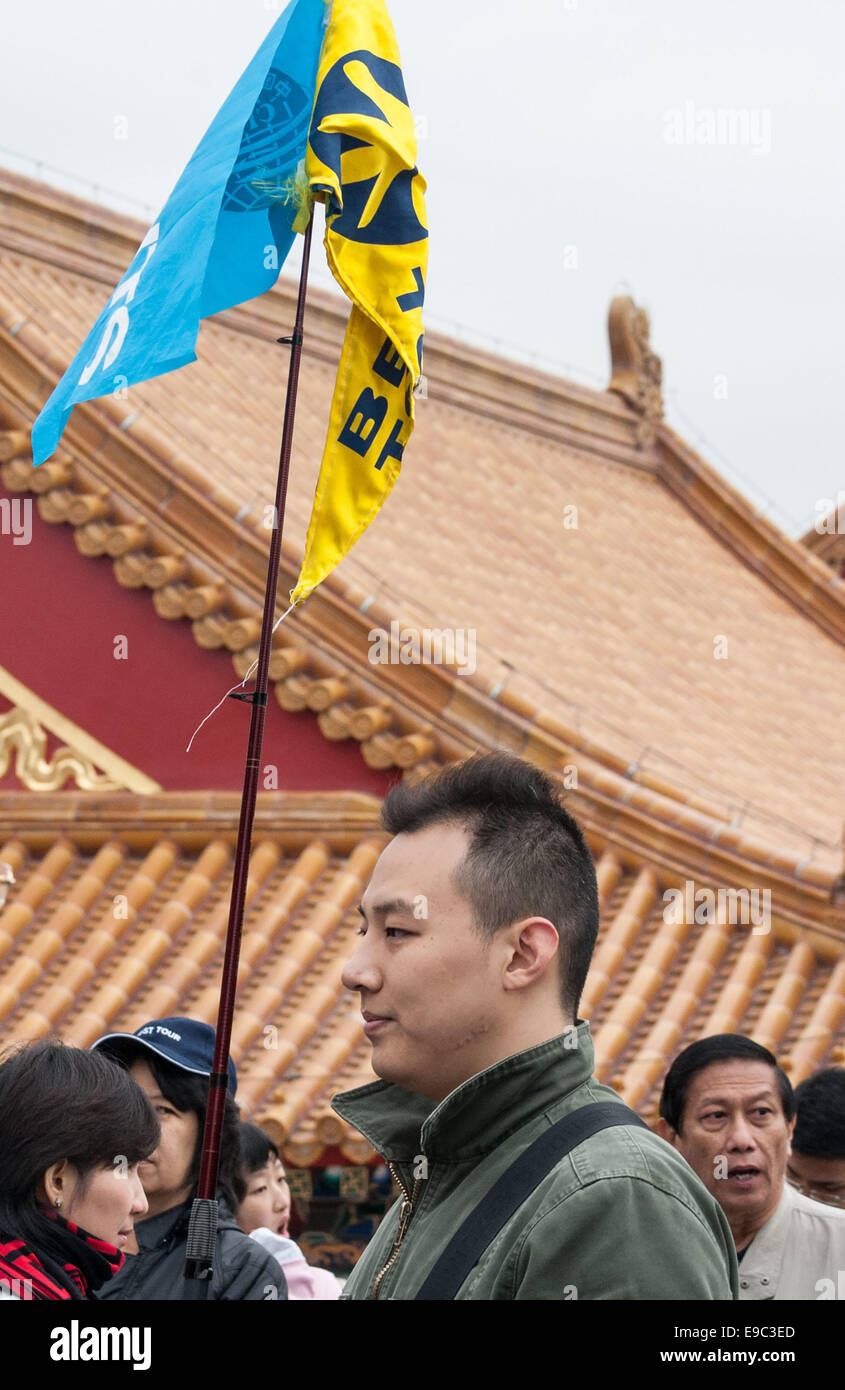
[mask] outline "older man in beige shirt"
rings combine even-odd
[[[723,1208],[733,1234],[739,1265],[739,1300],[819,1300],[845,1298],[845,1212],[816,1201],[787,1185],[785,1178],[794,1121],[794,1097],[789,1080],[769,1051],[740,1034],[721,1034],[699,1040],[677,1056],[665,1080],[660,1105],[660,1134],[677,1148]]]

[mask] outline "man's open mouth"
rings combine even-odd
[[[759,1168],[749,1165],[744,1166],[738,1166],[728,1172],[729,1179],[741,1185],[750,1184],[760,1173]]]

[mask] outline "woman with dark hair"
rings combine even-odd
[[[308,1264],[300,1248],[289,1236],[288,1223],[291,1206],[291,1193],[278,1149],[266,1132],[254,1124],[242,1122],[240,1126],[240,1166],[234,1182],[235,1194],[238,1200],[237,1215],[240,1227],[273,1256],[283,1268],[290,1300],[336,1300],[341,1296],[342,1284],[331,1272]]]
[[[136,1300],[178,1300],[184,1296],[184,1270],[189,1220],[198,1181],[215,1031],[205,1023],[181,1017],[153,1020],[133,1034],[109,1034],[92,1045],[123,1066],[146,1094],[161,1124],[161,1137],[157,1148],[139,1170],[149,1207],[149,1216],[138,1224],[123,1267],[102,1296],[107,1299]],[[233,1216],[239,1157],[238,1111],[233,1099],[237,1082],[234,1064],[230,1060],[228,1092],[224,1104],[218,1176],[218,1222],[210,1300],[257,1300],[287,1298],[285,1279],[279,1265],[241,1231]]]
[[[136,1217],[145,1215],[147,1203],[139,1176],[139,1163],[157,1147],[160,1127],[148,1099],[131,1078],[103,1057],[47,1039],[21,1047],[0,1064],[0,1271],[0,1295],[5,1298],[48,1300],[86,1300],[121,1268]]]

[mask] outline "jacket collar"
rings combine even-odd
[[[431,1159],[452,1160],[479,1159],[534,1117],[585,1083],[593,1074],[594,1056],[588,1022],[581,1020],[577,1026],[550,1040],[503,1059],[461,1084],[439,1103],[392,1083],[380,1081],[335,1096],[331,1107],[364,1135],[388,1162],[410,1163],[422,1152]]]
[[[135,1223],[135,1234],[139,1253],[147,1252],[160,1247],[168,1245],[187,1231],[191,1207],[193,1198],[189,1198],[183,1203]]]

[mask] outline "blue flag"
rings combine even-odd
[[[201,319],[270,290],[294,240],[295,202],[283,196],[305,154],[326,12],[324,0],[291,0],[206,132],[154,225],[149,229],[129,267],[37,419],[32,430],[33,462],[40,465],[54,453],[75,403],[99,397],[196,361],[195,344]]]

